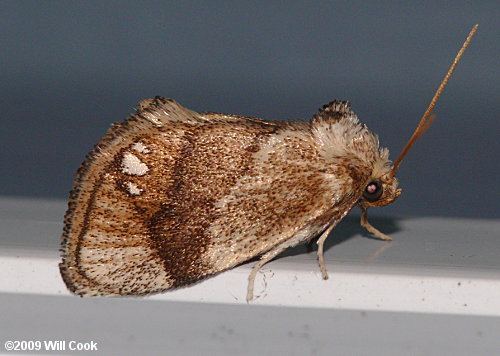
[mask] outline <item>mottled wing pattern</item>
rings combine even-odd
[[[149,235],[148,219],[161,207],[160,198],[163,186],[169,187],[174,180],[173,169],[181,148],[183,132],[180,126],[195,125],[199,122],[199,115],[184,108],[169,100],[159,114],[158,109],[151,110],[159,101],[146,100],[139,104],[138,113],[122,123],[115,123],[104,138],[98,143],[79,169],[66,214],[62,248],[63,258],[60,268],[64,280],[71,291],[83,295],[118,294],[142,294],[162,290],[172,282],[165,270],[163,261],[152,247]]]
[[[236,265],[288,241],[291,246],[309,239],[321,231],[329,224],[338,222],[360,198],[359,174],[369,174],[367,169],[333,164],[336,158],[325,155],[309,124],[275,122],[224,114],[199,114],[184,108],[172,100],[157,98],[141,101],[137,113],[121,124],[115,124],[89,155],[80,169],[70,199],[63,238],[63,261],[60,266],[63,278],[70,290],[79,295],[142,295],[187,285]]]
[[[251,155],[249,165],[244,174],[238,177],[222,197],[213,203],[217,213],[209,227],[210,243],[204,257],[209,263],[209,271],[213,273],[230,268],[253,257],[284,243],[288,243],[290,247],[310,239],[322,231],[326,226],[339,220],[346,214],[359,198],[358,190],[345,168],[332,165],[319,153],[319,149],[308,124],[302,122],[282,123],[273,134],[266,137]],[[349,208],[340,210],[339,206]],[[212,118],[219,117],[213,113]]]

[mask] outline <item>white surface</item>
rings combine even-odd
[[[357,221],[350,219],[333,232],[325,253],[330,279],[325,281],[321,279],[314,251],[308,253],[304,247],[293,249],[289,254],[266,265],[258,277],[255,289],[256,299],[253,304],[304,307],[485,315],[500,316],[500,223],[496,221],[478,221],[454,219],[406,218],[382,223],[381,229],[395,230],[396,222],[398,231],[393,233],[394,242],[388,243],[359,236],[363,229],[357,226]],[[0,292],[54,295],[69,295],[58,272],[59,254],[58,248],[65,202],[1,199],[0,204],[2,232],[0,256],[0,269],[2,276]],[[191,287],[153,296],[149,298],[162,300],[245,304],[247,276],[253,263],[248,263]],[[342,234],[349,239],[340,241],[334,237]],[[380,219],[374,218],[375,225]]]
[[[393,236],[395,242],[387,243],[363,237],[357,219],[347,218],[328,238],[325,255],[330,276],[328,281],[321,280],[315,254],[302,247],[293,249],[264,267],[256,282],[256,300],[249,305],[245,302],[246,284],[252,262],[191,287],[146,298],[76,298],[67,292],[58,272],[60,234],[66,203],[61,201],[0,198],[0,341],[38,338],[96,340],[107,353],[133,354],[142,351],[159,352],[167,343],[175,355],[192,354],[329,354],[334,349],[341,354],[382,354],[490,355],[500,348],[500,258],[500,221],[427,218],[370,218],[372,224]]]
[[[407,269],[399,268],[398,274],[379,268],[376,272],[348,265],[337,266],[328,281],[321,280],[319,273],[310,271],[309,266],[317,266],[312,264],[277,262],[263,270],[260,283],[256,284],[256,300],[251,304],[262,305],[388,311],[439,313],[473,315],[500,316],[500,279],[482,278],[480,271],[465,271],[460,275],[455,271],[444,269],[437,271]],[[57,295],[70,295],[61,280],[57,266],[57,258],[24,258],[5,256],[0,259],[0,269],[10,277],[2,281],[0,292]],[[150,297],[148,298],[158,300],[245,304],[246,279],[251,267],[247,265],[194,286]],[[439,272],[441,276],[434,276]]]

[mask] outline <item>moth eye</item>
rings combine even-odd
[[[383,191],[382,186],[378,181],[371,181],[366,187],[364,191],[363,195],[365,199],[371,202],[378,200],[381,196]]]

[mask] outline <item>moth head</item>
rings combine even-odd
[[[363,195],[361,199],[361,205],[365,208],[377,206],[383,206],[387,205],[391,203],[398,198],[401,194],[402,190],[398,188],[398,182],[397,178],[393,176],[389,173],[387,173],[379,177],[368,180],[364,187]]]

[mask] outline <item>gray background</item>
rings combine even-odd
[[[404,193],[396,203],[377,211],[384,215],[431,215],[467,217],[498,217],[498,103],[499,5],[496,1],[334,2],[255,2],[233,1],[223,2],[77,1],[73,2],[1,1],[0,6],[0,195],[66,198],[77,168],[86,154],[105,132],[111,123],[125,118],[140,99],[157,95],[171,97],[193,110],[226,112],[272,119],[307,119],[322,105],[335,98],[350,100],[357,114],[391,151],[394,160],[413,130],[453,58],[472,26],[479,22],[480,29],[435,110],[438,118],[429,131],[413,149],[398,173]]]

